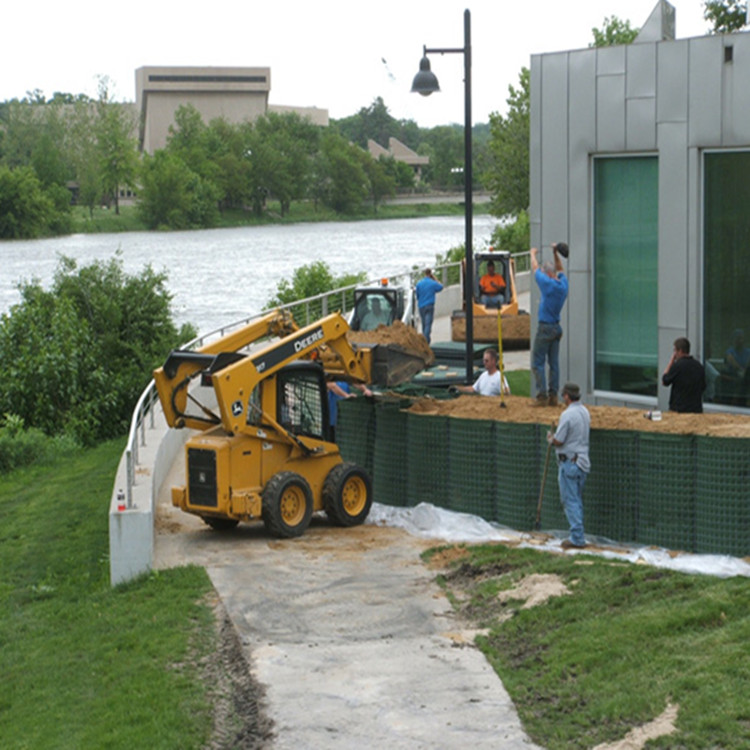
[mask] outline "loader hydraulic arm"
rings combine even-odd
[[[213,376],[212,380],[224,428],[234,434],[248,431],[245,416],[246,405],[250,395],[259,382],[273,375],[286,365],[297,359],[318,358],[326,371],[362,383],[370,382],[372,375],[372,350],[368,348],[354,349],[345,336],[350,327],[339,313],[334,313],[312,324],[300,329],[232,364]]]
[[[334,313],[300,329],[287,312],[276,311],[195,351],[174,351],[163,366],[154,372],[154,379],[167,422],[172,427],[187,427],[204,430],[220,423],[229,433],[239,433],[247,430],[245,413],[249,396],[258,383],[296,359],[318,358],[326,371],[337,376],[364,383],[372,381],[372,349],[355,349],[347,340],[348,325],[340,314]],[[219,414],[198,403],[201,413],[187,413],[187,401],[196,401],[187,393],[191,382],[200,377],[203,386],[212,386],[216,396]],[[258,342],[258,346],[248,353],[238,351]],[[265,343],[260,339],[278,337]]]

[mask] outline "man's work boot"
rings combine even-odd
[[[558,406],[558,398],[556,393],[554,392],[550,392],[548,399],[548,405],[553,407]]]
[[[548,397],[544,394],[539,393],[533,403],[534,406],[540,407],[544,407],[548,406]]]

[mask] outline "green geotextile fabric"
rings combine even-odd
[[[384,402],[358,398],[341,402],[337,433],[343,457],[364,466],[372,474],[374,501],[385,504],[411,507],[423,502],[470,514],[522,531],[534,529],[547,451],[546,424],[523,424],[412,413],[403,410],[411,403],[405,397]],[[684,551],[741,556],[750,555],[750,439],[718,438],[612,430],[592,430],[590,452],[592,467],[584,489],[585,533],[618,541],[653,545]],[[554,450],[550,456],[541,505],[541,529],[566,531],[568,525],[561,505],[557,480],[558,466]]]
[[[696,440],[696,505],[695,510],[696,548],[703,552],[744,556],[750,554],[750,440],[735,438],[711,438],[699,436]]]
[[[446,508],[449,507],[450,497],[448,481],[449,472],[448,461],[450,444],[448,430],[449,418],[444,416],[430,416],[408,413],[406,425],[407,429],[407,451],[404,457],[407,476],[407,487],[408,505],[413,506],[423,502]]]

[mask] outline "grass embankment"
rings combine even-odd
[[[58,462],[52,467],[34,467],[9,474],[0,480],[0,655],[0,743],[3,748],[204,748],[212,732],[211,695],[198,667],[216,648],[214,617],[208,600],[212,588],[203,568],[189,567],[158,573],[112,590],[109,584],[108,549],[108,501],[122,445],[118,440]]]
[[[219,218],[218,228],[275,224],[290,224],[304,222],[339,221],[349,221],[375,219],[414,218],[432,216],[464,216],[464,208],[462,204],[430,203],[407,205],[388,204],[379,206],[377,212],[368,207],[356,214],[342,215],[324,207],[307,202],[296,202],[292,204],[287,215],[282,217],[278,203],[270,202],[264,216],[257,217],[252,212],[237,210],[229,210],[222,213]],[[72,216],[72,233],[109,233],[135,231],[149,231],[141,219],[136,207],[131,205],[121,206],[119,216],[114,209],[96,208],[91,214],[87,208],[79,206],[73,207]],[[487,212],[489,204],[479,204],[474,207],[474,213]]]
[[[631,729],[656,719],[670,703],[677,706],[676,733],[651,740],[648,748],[750,748],[750,661],[746,655],[750,638],[750,581],[745,578],[724,579],[679,573],[584,555],[557,555],[530,549],[513,549],[498,545],[469,546],[440,580],[460,615],[487,632],[476,639],[505,685],[532,740],[549,750],[593,747],[600,743],[622,740]],[[503,602],[499,594],[531,575],[558,576],[571,592],[523,610],[520,595]]]

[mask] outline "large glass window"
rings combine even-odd
[[[658,345],[657,338],[658,188],[658,158],[650,157],[596,158],[594,165],[594,251],[595,273],[594,303],[595,359],[595,389],[622,393],[655,396],[657,392]]]
[[[707,402],[747,407],[750,403],[750,152],[706,153],[704,157],[704,311],[703,360],[706,366],[708,386],[704,397]]]

